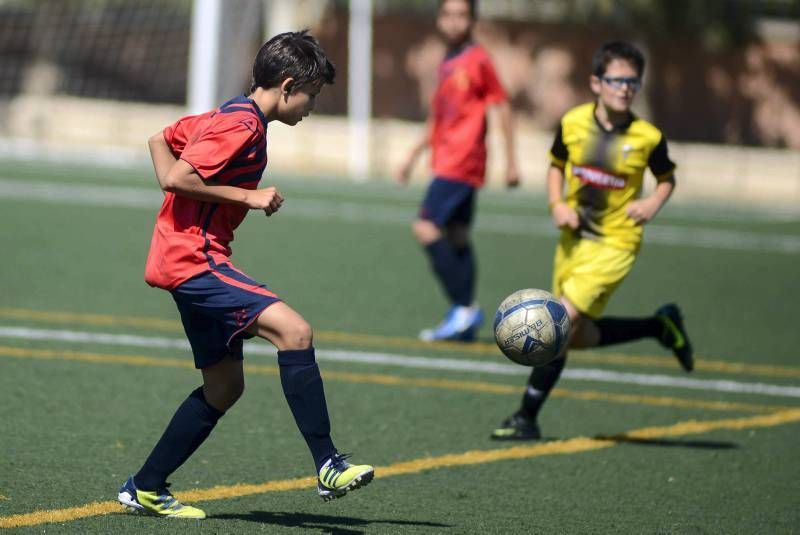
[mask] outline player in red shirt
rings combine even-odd
[[[315,39],[305,32],[287,32],[270,39],[260,50],[253,66],[253,82],[249,96],[236,97],[211,112],[183,118],[148,140],[156,175],[165,196],[154,230],[144,276],[148,284],[171,291],[204,383],[183,401],[141,469],[123,484],[117,499],[131,511],[178,518],[206,518],[203,510],[179,503],[167,490],[166,478],[181,466],[207,438],[218,421],[234,404],[244,391],[242,339],[259,335],[276,346],[282,387],[296,423],[312,454],[318,476],[318,494],[327,501],[369,483],[375,470],[370,465],[351,465],[333,445],[323,387],[312,344],[312,329],[300,315],[279,299],[277,295],[233,266],[230,260],[233,233],[250,210],[263,210],[268,217],[280,210],[284,198],[275,187],[258,188],[266,163],[266,128],[272,119],[294,126],[313,110],[316,96],[325,84],[333,83],[335,70]]]
[[[487,151],[485,142],[487,108],[494,105],[498,108],[501,126],[506,144],[506,183],[510,188],[519,184],[519,178],[514,150],[511,108],[487,52],[471,39],[476,17],[476,0],[440,0],[437,26],[447,46],[447,54],[439,69],[439,83],[432,101],[426,134],[413,149],[398,174],[398,182],[406,184],[416,160],[428,146],[432,148],[432,166],[434,176],[413,227],[413,233],[428,255],[434,272],[451,304],[443,321],[436,328],[423,330],[419,335],[421,340],[473,340],[483,318],[480,308],[474,301],[476,270],[475,260],[470,242],[470,225],[472,221],[476,192],[484,183]]]

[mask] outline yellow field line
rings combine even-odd
[[[11,308],[0,308],[0,318],[63,324],[102,326],[126,326],[168,332],[183,332],[179,321],[149,318],[65,312],[41,311]],[[443,342],[429,343],[410,338],[340,332],[336,331],[315,331],[315,339],[321,342],[385,348],[393,348],[409,350],[443,351],[467,354],[496,356],[499,352],[494,344],[479,342],[468,344],[453,342]],[[792,378],[800,378],[800,368],[786,366],[734,363],[703,359],[702,357],[697,359],[694,369],[711,372]],[[606,364],[614,364],[666,368],[675,368],[676,364],[673,358],[668,355],[659,356],[635,355],[616,353],[601,353],[582,350],[570,353],[570,359],[576,362]]]
[[[557,388],[552,391],[552,396],[557,397],[590,401],[602,401],[619,403],[677,407],[726,411],[757,412],[766,412],[783,409],[791,409],[795,407],[744,403],[698,400],[659,396],[617,394],[595,391],[576,391]],[[517,386],[496,383],[439,379],[424,379],[378,374],[364,374],[344,372],[325,372],[324,377],[348,382],[425,387],[442,389],[516,395],[521,397],[523,389],[522,385]]]
[[[557,397],[590,401],[603,401],[607,402],[726,411],[747,412],[766,412],[793,408],[784,406],[730,402],[697,400],[660,396],[617,394],[595,391],[575,391],[557,388],[553,390],[552,396]],[[371,374],[331,371],[325,371],[323,375],[324,379],[352,383],[431,388],[439,389],[515,395],[521,396],[523,387],[496,383],[442,379],[431,379],[396,376],[385,374]],[[22,348],[10,346],[0,346],[0,357],[6,357],[72,361],[96,363],[183,368],[195,368],[190,359],[162,358],[148,356],[104,354],[65,350],[49,350]],[[274,365],[245,364],[246,373],[274,376],[278,375],[278,368]]]
[[[602,439],[579,437],[571,439],[489,450],[476,450],[433,457],[425,457],[376,468],[376,477],[380,479],[394,476],[420,473],[426,471],[465,466],[476,465],[508,460],[518,460],[551,455],[561,455],[600,450],[616,446],[623,438],[652,439],[692,435],[718,430],[738,430],[777,426],[800,421],[800,408],[751,417],[710,421],[692,421],[680,422],[673,425],[633,430],[611,438]],[[240,484],[193,490],[175,493],[179,499],[188,502],[205,502],[275,492],[305,489],[314,486],[315,477],[270,481],[260,484]],[[0,517],[0,528],[12,528],[56,522],[66,522],[120,511],[120,505],[113,501],[90,503],[82,506],[53,510],[45,510]]]
[[[593,391],[574,391],[558,388],[553,391],[553,397],[617,402],[622,403],[707,409],[724,411],[765,412],[782,409],[789,409],[793,407],[773,405],[707,401],[658,396],[616,394]],[[445,379],[423,379],[381,374],[364,374],[345,372],[327,371],[323,374],[326,379],[355,383],[366,383],[390,386],[411,386],[501,394],[521,395],[522,387],[495,383],[451,380]],[[189,359],[159,358],[147,356],[102,354],[61,350],[57,351],[20,348],[0,346],[0,356],[79,361],[85,362],[185,368],[194,368]],[[245,368],[248,373],[276,376],[278,372],[276,366],[247,364]]]
[[[182,332],[181,324],[177,321],[148,318],[95,314],[33,310],[9,308],[0,308],[0,317],[11,319],[37,321],[64,324],[73,324],[99,326],[120,326],[143,327],[161,331]]]
[[[615,394],[593,391],[574,391],[557,388],[552,391],[551,396],[558,397],[583,400],[587,401],[594,400],[620,403],[672,407],[712,410],[717,411],[758,412],[768,412],[774,410],[784,410],[796,408],[791,406],[781,406],[719,401],[707,401],[661,396]]]
[[[682,436],[705,433],[716,430],[732,430],[737,431],[759,427],[771,427],[800,421],[800,409],[789,409],[768,414],[744,418],[726,419],[713,421],[703,421],[691,420],[674,424],[669,426],[644,428],[627,432],[620,436],[624,438],[651,439]]]
[[[0,346],[0,356],[19,358],[26,358],[50,360],[60,360],[99,363],[107,363],[178,368],[189,368],[194,369],[193,363],[187,359],[165,358],[134,355],[115,355],[85,352],[66,350],[49,350],[31,349],[8,346]]]

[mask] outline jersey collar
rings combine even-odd
[[[261,110],[257,105],[255,101],[244,95],[242,95],[252,106],[262,123],[265,128],[266,128],[268,124],[268,120]]]
[[[609,130],[605,128],[603,124],[602,125],[596,115],[597,107],[596,101],[593,108],[592,116],[595,123],[602,132],[611,133],[618,132],[622,132],[628,129],[631,124],[637,117],[631,112],[628,113],[628,117],[626,121],[618,125],[616,125]]]
[[[254,101],[244,94],[242,94],[232,99],[222,106],[226,106],[230,104],[238,104],[247,105],[251,106],[254,112],[259,118],[264,127],[266,128],[268,124],[268,121],[266,117]]]
[[[474,46],[474,42],[468,40],[463,44],[459,47],[448,51],[447,52],[444,59],[444,63],[450,61],[461,55],[468,50]]]

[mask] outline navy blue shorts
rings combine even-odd
[[[419,213],[419,218],[431,221],[439,227],[445,227],[449,224],[456,222],[469,225],[473,218],[476,188],[472,186],[462,183],[435,177],[430,183]]]
[[[255,281],[229,264],[223,263],[215,266],[213,270],[198,275],[186,281],[171,291],[180,313],[182,322],[193,352],[196,368],[201,369],[215,364],[228,354],[239,360],[243,359],[243,339],[252,337],[246,330],[266,308],[281,300],[277,295],[268,290],[266,286]]]

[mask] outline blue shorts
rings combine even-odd
[[[472,186],[462,183],[435,177],[430,184],[420,210],[418,217],[432,222],[439,227],[445,227],[449,224],[456,222],[468,225],[472,222],[476,195],[476,189]]]
[[[213,270],[198,275],[186,281],[171,291],[178,308],[186,335],[192,348],[196,368],[201,369],[215,364],[227,355],[239,360],[243,359],[243,339],[253,337],[246,330],[266,308],[280,300],[277,295],[268,290],[266,286],[255,281],[228,263],[223,263],[214,266]]]

